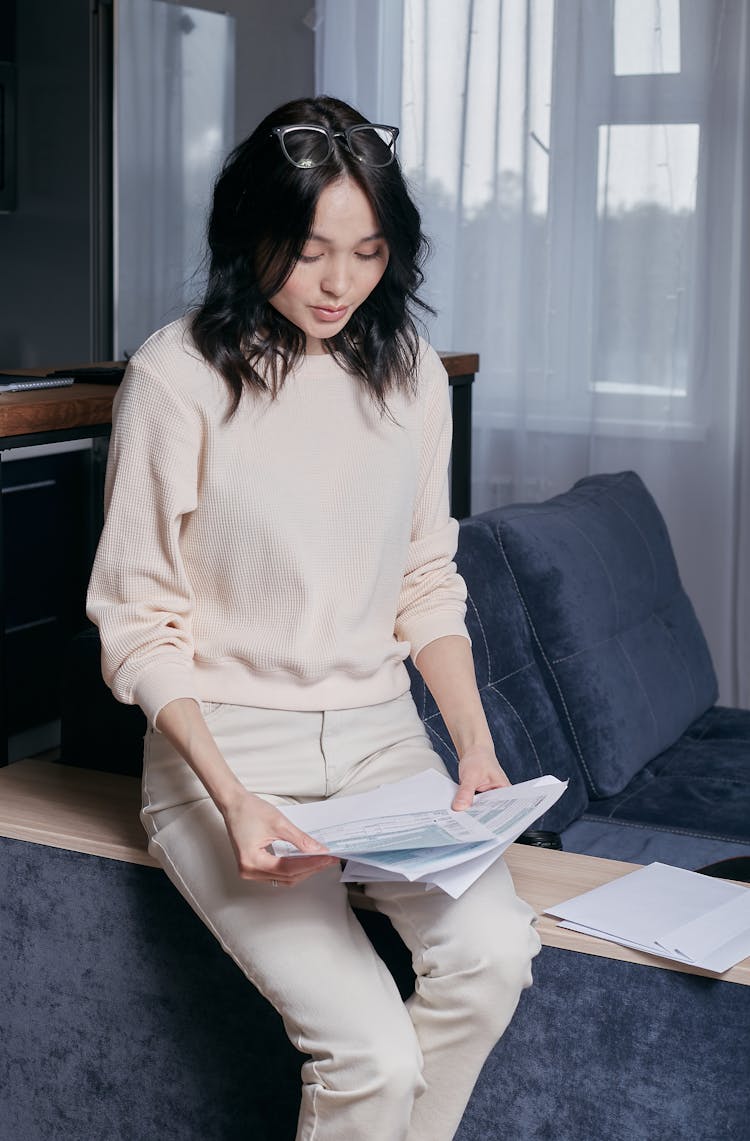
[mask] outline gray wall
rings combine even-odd
[[[314,8],[314,0],[183,0],[206,10],[229,13],[235,17],[237,53],[236,66],[236,112],[235,119],[238,141],[249,135],[261,118],[281,103],[314,93],[314,33],[303,21]]]
[[[16,60],[18,67],[18,206],[12,214],[0,214],[0,368],[7,369],[85,362],[92,359],[92,311],[90,259],[89,0],[17,0]],[[303,21],[313,7],[313,0],[193,0],[193,6],[233,14],[236,20],[236,129],[238,141],[248,135],[261,117],[281,102],[314,92],[314,33]]]

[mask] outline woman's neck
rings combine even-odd
[[[322,340],[308,336],[306,339],[305,355],[312,356],[325,355],[326,351]]]

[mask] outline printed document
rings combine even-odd
[[[568,784],[550,775],[509,787],[476,794],[472,808],[458,812],[450,808],[458,787],[450,778],[432,769],[401,781],[382,786],[370,792],[297,806],[279,806],[291,821],[326,846],[332,854],[348,859],[341,878],[346,882],[365,882],[373,880],[404,880],[438,886],[456,898],[526,829],[559,799]],[[275,841],[272,849],[279,856],[301,856],[299,850],[287,842]]]

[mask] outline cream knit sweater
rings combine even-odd
[[[410,682],[403,661],[443,634],[468,636],[464,622],[466,589],[453,563],[459,525],[448,515],[447,470],[451,439],[449,391],[445,371],[435,352],[422,342],[418,397],[397,393],[387,399],[396,423],[381,415],[361,385],[327,355],[309,356],[288,377],[277,399],[244,393],[237,414],[227,422],[228,387],[197,352],[183,318],[154,334],[132,358],[115,400],[105,491],[105,521],[89,586],[86,612],[101,632],[103,676],[119,701],[139,704],[153,725],[162,706],[177,697],[295,710],[322,710],[380,703],[406,692]]]

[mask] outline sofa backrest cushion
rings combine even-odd
[[[651,495],[635,472],[589,476],[575,484],[572,490],[542,503],[510,506],[482,515],[495,528],[516,589],[526,611],[549,686],[593,797],[606,797],[620,792],[646,763],[677,740],[684,730],[716,701],[717,684],[708,648],[691,604],[681,584],[666,525]]]
[[[581,773],[548,693],[540,666],[536,660],[530,629],[492,526],[476,517],[461,521],[456,563],[467,585],[467,626],[471,638],[478,685],[499,760],[513,783],[550,773],[570,783],[567,792],[533,827],[558,832],[582,814],[589,800]],[[414,699],[436,750],[440,754],[454,778],[457,774],[457,759],[454,746],[432,696],[412,664],[408,661]]]

